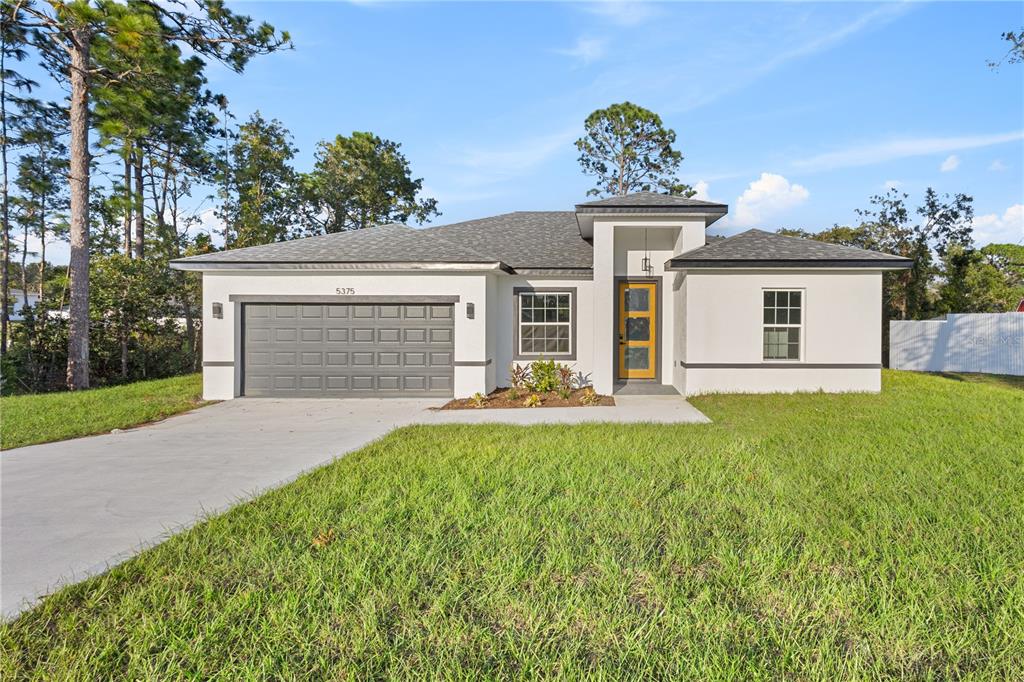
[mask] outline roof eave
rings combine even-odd
[[[183,259],[169,262],[172,269],[184,271],[223,271],[240,270],[244,271],[259,270],[346,270],[406,272],[441,271],[480,272],[503,271],[510,274],[514,272],[512,268],[500,261],[486,262],[427,262],[417,261],[395,262],[368,261],[354,262],[320,261],[220,261]]]
[[[699,269],[847,269],[889,271],[905,270],[912,267],[912,262],[908,259],[891,260],[871,259],[686,259],[672,258],[665,263],[665,270],[680,271]]]

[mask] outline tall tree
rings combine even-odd
[[[287,33],[278,34],[269,24],[253,25],[251,19],[226,9],[222,0],[198,0],[191,6],[183,0],[131,0],[126,5],[110,0],[49,0],[46,6],[38,6],[30,0],[10,1],[4,5],[15,23],[31,30],[31,42],[42,52],[47,69],[56,78],[68,82],[70,89],[70,224],[71,246],[70,323],[66,382],[71,390],[89,386],[89,185],[90,181],[89,142],[90,117],[89,102],[90,89],[99,80],[105,83],[128,83],[141,74],[134,68],[118,73],[109,72],[101,66],[95,55],[118,53],[126,57],[153,39],[183,45],[203,57],[219,60],[240,73],[252,56],[271,52],[289,43]]]
[[[308,203],[307,218],[317,231],[332,233],[363,228],[389,222],[405,222],[411,218],[420,223],[439,214],[436,199],[420,197],[423,181],[412,177],[408,161],[400,151],[400,144],[379,137],[369,132],[353,132],[350,137],[339,135],[331,142],[318,143],[314,170],[303,179]]]
[[[229,193],[217,214],[225,223],[224,231],[225,241],[228,246],[239,247],[263,244],[288,239],[297,230],[298,202],[298,190],[297,175],[290,164],[296,151],[291,141],[291,135],[278,120],[268,121],[257,111],[239,128],[235,142],[230,149],[225,183]]]
[[[24,150],[19,159],[16,184],[21,193],[18,199],[19,216],[26,245],[29,236],[34,235],[40,242],[37,286],[40,300],[45,299],[46,246],[51,236],[62,236],[60,213],[67,208],[65,181],[67,174],[67,148],[61,139],[66,132],[67,123],[61,108],[54,104],[44,104],[34,100],[23,103],[21,116],[18,124],[17,139]],[[23,246],[23,270],[26,251]]]
[[[29,90],[36,84],[10,67],[11,63],[23,60],[28,56],[25,47],[27,40],[25,29],[12,21],[8,21],[5,12],[0,25],[0,157],[2,157],[2,205],[0,209],[2,252],[2,262],[0,276],[0,338],[0,354],[6,353],[9,333],[10,313],[10,228],[9,171],[8,152],[11,146],[9,124],[13,113],[11,106],[16,91]]]
[[[588,195],[597,196],[623,195],[639,191],[656,191],[690,198],[696,193],[691,187],[680,182],[676,174],[684,155],[672,147],[676,141],[676,132],[664,126],[658,114],[627,101],[594,111],[585,120],[586,134],[575,143],[580,155],[578,160],[584,173],[596,177],[596,186],[588,191]]]

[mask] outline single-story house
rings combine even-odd
[[[706,228],[727,214],[727,205],[645,192],[581,203],[572,211],[517,212],[418,230],[398,223],[174,260],[172,268],[203,272],[203,395],[210,400],[242,396],[361,397],[469,396],[509,384],[510,365],[544,358],[569,364],[601,393],[610,394],[623,386],[692,395],[709,392],[880,391],[883,271],[909,268],[907,258],[752,230],[726,238],[706,238]]]

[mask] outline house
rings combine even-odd
[[[640,193],[577,204],[574,211],[517,212],[420,230],[396,224],[178,259],[171,267],[203,273],[204,395],[209,400],[241,396],[306,397],[468,396],[508,384],[510,365],[542,358],[568,363],[605,395],[622,388],[695,394],[710,392],[880,391],[882,272],[910,267],[906,258],[752,230],[727,238],[706,239],[705,230],[727,213],[727,205],[650,193]]]

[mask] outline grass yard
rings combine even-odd
[[[454,678],[537,677],[775,679],[1020,677],[1024,656],[1024,391],[913,373],[885,372],[883,395],[712,396],[693,401],[715,424],[669,426],[411,427],[188,531],[102,575],[63,590],[0,630],[0,678],[14,679],[212,679],[432,677]]]
[[[15,396],[0,398],[0,448],[6,449],[108,432],[116,428],[126,428],[158,420],[202,405],[202,379],[200,373],[184,376],[81,391]]]

